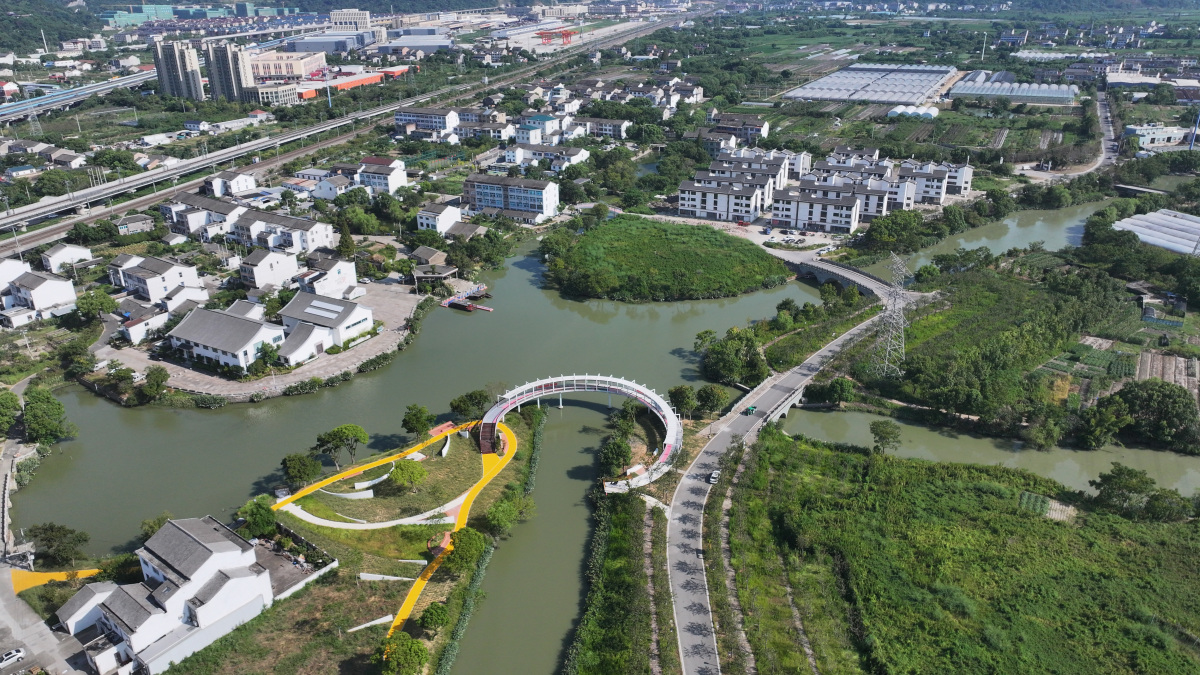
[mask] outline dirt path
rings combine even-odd
[[[653,538],[653,515],[654,505],[647,503],[644,518],[644,539],[643,546],[644,558],[643,562],[652,611],[650,612],[651,634],[650,668],[652,675],[662,675],[662,670],[660,662],[660,643],[655,598],[656,590],[654,585],[652,556]]]
[[[803,620],[795,602],[793,592],[785,571],[784,580],[788,602],[792,612],[796,628],[800,637],[802,647],[805,653],[812,671],[816,675],[820,675],[811,643],[804,627]],[[786,571],[786,563],[783,566]]]
[[[736,621],[736,633],[738,642],[746,657],[746,674],[753,675],[757,673],[756,662],[744,628],[745,622],[736,589],[735,574],[732,566],[729,525],[732,502],[731,495],[733,488],[739,481],[745,466],[745,457],[747,451],[743,451],[741,458],[724,496],[721,507],[720,538],[721,554],[723,558],[727,591],[731,609]]]

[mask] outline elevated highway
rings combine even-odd
[[[103,94],[119,88],[130,88],[138,86],[157,77],[156,71],[148,71],[79,87],[57,91],[42,96],[0,105],[0,123],[10,123],[28,118],[34,114],[41,114],[55,110],[63,110],[93,95]]]

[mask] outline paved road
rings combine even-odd
[[[75,657],[81,650],[82,646],[75,638],[51,631],[26,603],[15,595],[12,585],[10,571],[7,566],[0,566],[0,652],[15,648],[24,648],[28,657],[18,665],[0,670],[0,675],[7,675],[35,665],[41,666],[54,675],[85,674],[86,670],[77,669],[68,663],[67,659],[81,666]]]
[[[1103,133],[1103,137],[1101,141],[1101,153],[1093,162],[1077,170],[1062,172],[1052,172],[1029,170],[1021,172],[1035,181],[1042,182],[1069,179],[1084,175],[1115,164],[1118,154],[1113,148],[1117,138],[1112,122],[1110,108],[1106,93],[1100,92],[1097,99],[1098,113]]]
[[[831,342],[800,365],[763,383],[739,403],[738,410],[754,404],[758,409],[754,416],[736,415],[714,425],[716,433],[685,472],[671,500],[667,536],[667,555],[674,614],[684,675],[717,675],[720,671],[709,596],[703,565],[702,548],[702,527],[703,509],[711,489],[708,478],[732,443],[756,433],[770,411],[806,385],[825,363],[843,348],[869,331],[880,315],[876,315]],[[719,555],[714,541],[712,555]]]

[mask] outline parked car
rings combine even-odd
[[[2,655],[0,655],[0,668],[3,668],[24,660],[25,656],[25,650],[18,648],[6,652]]]
[[[716,484],[719,480],[721,474],[721,470],[715,470],[709,475],[708,482],[711,484]]]

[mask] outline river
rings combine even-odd
[[[383,452],[411,442],[399,425],[404,407],[415,402],[441,413],[455,395],[493,383],[514,384],[561,373],[610,373],[650,385],[660,392],[682,382],[700,383],[690,346],[696,333],[708,328],[723,333],[728,327],[771,315],[780,299],[819,302],[815,288],[797,283],[736,298],[707,301],[634,305],[601,301],[573,302],[538,287],[541,265],[535,257],[517,257],[505,269],[482,275],[496,297],[487,303],[497,311],[467,314],[440,309],[430,313],[416,342],[390,366],[321,393],[214,410],[122,409],[75,386],[59,391],[71,419],[80,427],[79,439],[58,445],[31,483],[13,496],[16,527],[51,521],[91,533],[90,552],[101,554],[129,544],[141,520],[167,510],[178,517],[227,516],[250,496],[279,483],[278,464],[282,455],[306,450],[318,434],[342,423],[359,423],[372,434],[371,451]],[[455,673],[537,674],[554,672],[581,608],[583,588],[581,568],[589,532],[584,493],[594,478],[591,452],[603,432],[603,400],[582,396],[550,416],[536,493],[538,517],[518,526],[497,552],[482,588],[488,595],[463,643]],[[940,431],[905,424],[903,453],[949,461],[978,461],[1017,465],[1081,488],[1117,457],[1190,494],[1200,483],[1200,458],[1137,450],[1015,452],[1007,441],[946,435]],[[1041,239],[1051,249],[1078,242],[1083,221],[1098,203],[1054,213],[1026,211],[941,244],[916,258],[960,246],[987,245],[998,251]],[[787,428],[830,440],[869,443],[868,416],[793,411]],[[519,640],[496,641],[486,627],[510,624],[518,616]]]

